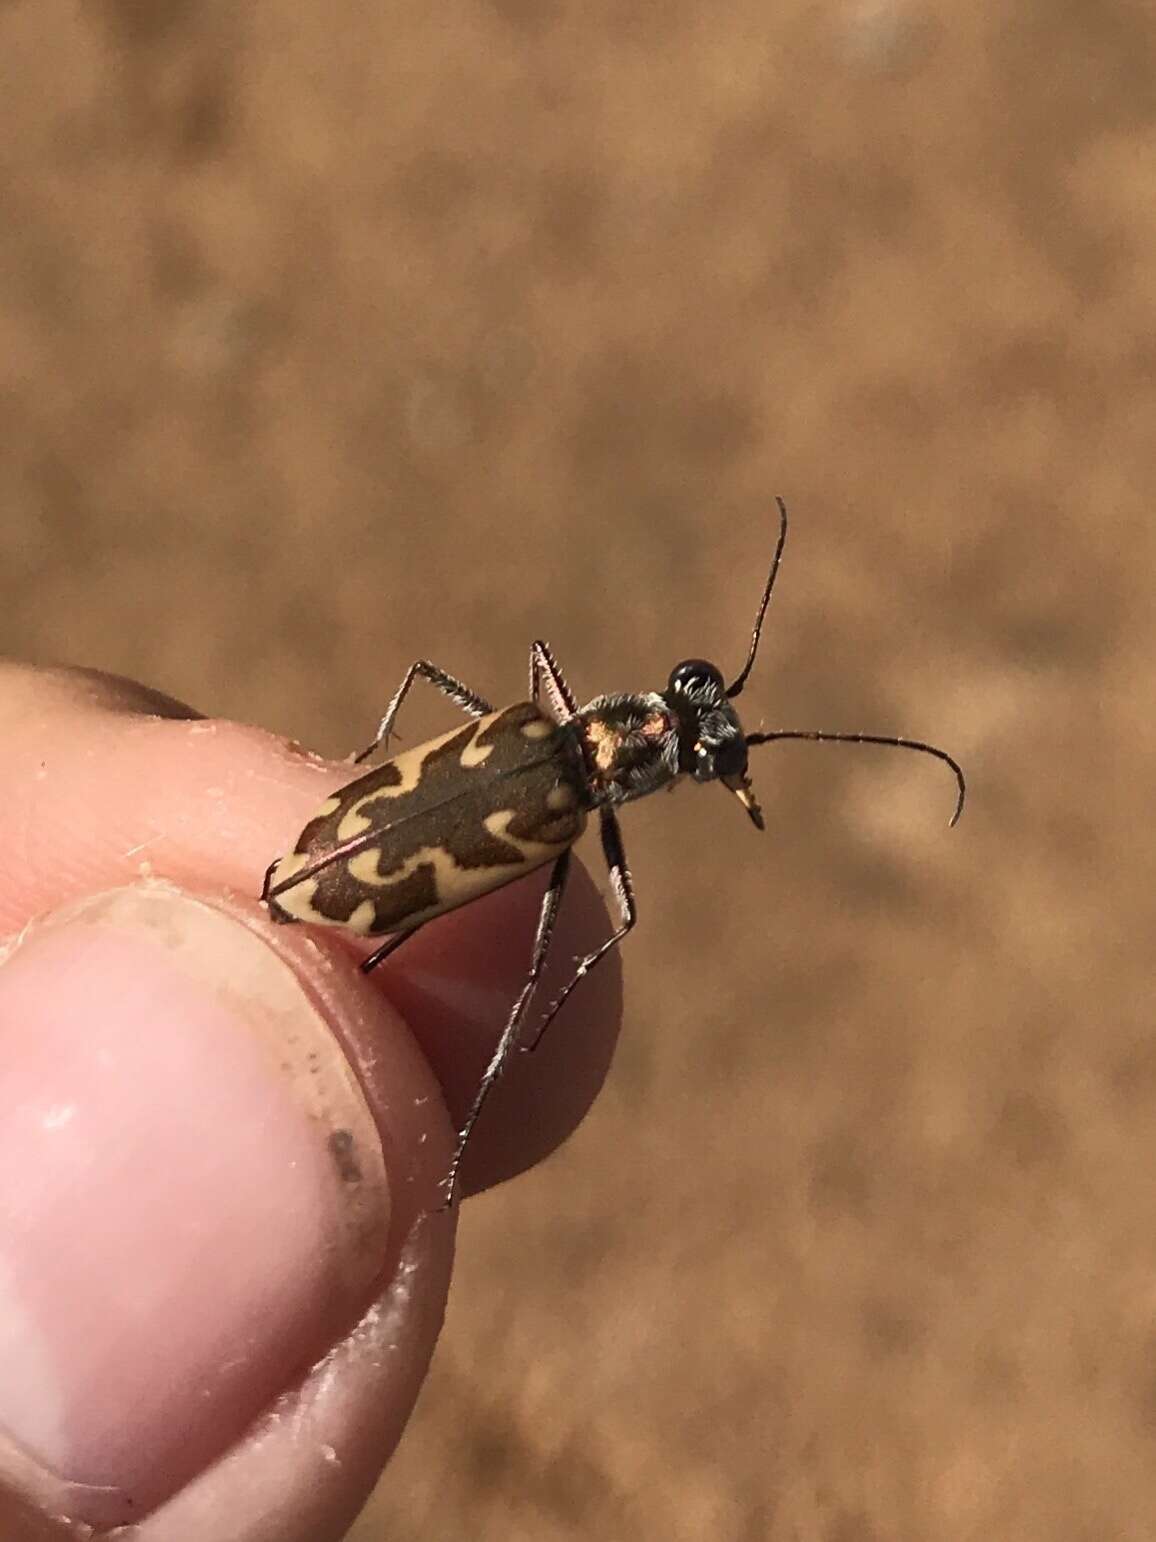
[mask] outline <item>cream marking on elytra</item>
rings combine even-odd
[[[409,862],[393,869],[387,874],[381,874],[380,869],[381,852],[377,846],[371,846],[357,853],[348,859],[347,866],[349,873],[359,882],[376,887],[387,887],[407,876],[413,869]]]
[[[526,860],[538,866],[551,855],[569,847],[574,841],[569,837],[563,842],[553,841],[537,842],[512,834],[508,828],[512,821],[519,816],[519,810],[506,810],[489,814],[483,821],[485,828],[491,835],[504,840],[521,850]]]
[[[349,842],[373,827],[373,820],[360,812],[363,807],[400,789],[397,788],[382,788],[356,802],[346,812],[337,828],[337,839],[339,843]],[[279,871],[278,880],[282,877]]]
[[[554,729],[555,725],[543,718],[529,720],[521,726],[520,733],[529,740],[545,739]]]
[[[479,737],[499,714],[493,714],[477,722],[473,737],[463,748],[458,759],[462,767],[467,769],[483,765],[493,753],[493,744],[479,744]]]
[[[365,815],[362,810],[377,804],[381,799],[397,798],[413,792],[420,785],[426,759],[448,742],[460,736],[462,730],[458,728],[434,740],[392,756],[389,762],[401,775],[395,784],[378,786],[351,805],[344,815],[336,831],[338,843],[354,839],[375,825],[377,818]],[[492,745],[477,746],[477,735],[493,718],[479,721],[473,737],[463,748],[458,759],[465,769],[483,765],[492,753]]]
[[[318,887],[318,879],[313,877],[303,880],[286,891],[283,908],[296,919],[322,925],[330,925],[329,919],[314,907],[313,901]],[[303,863],[307,859],[303,857],[299,860]]]
[[[505,882],[531,865],[540,865],[543,859],[569,846],[572,842],[534,842],[510,833],[508,826],[518,815],[518,811],[510,809],[488,815],[483,822],[488,833],[507,842],[522,858],[480,873],[477,869],[463,866],[443,847],[427,846],[412,854],[385,876],[378,871],[381,853],[377,847],[368,848],[347,860],[348,871],[359,882],[387,892],[409,878],[422,866],[431,866],[434,871],[438,903],[431,913],[435,914],[447,908],[446,901],[464,889],[474,892],[484,892]],[[292,895],[297,891],[290,889],[287,894]]]
[[[355,908],[346,924],[352,931],[361,936],[370,936],[376,917],[376,908],[371,900],[365,900]]]

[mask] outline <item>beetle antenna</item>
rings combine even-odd
[[[948,826],[955,827],[963,810],[966,793],[966,785],[963,770],[954,758],[941,748],[925,742],[898,736],[885,736],[863,733],[846,733],[802,730],[751,734],[746,736],[747,746],[753,746],[780,740],[800,740],[874,744],[907,749],[931,755],[950,767],[957,781],[958,793],[955,809]]]
[[[727,698],[731,700],[740,694],[753,667],[758,649],[762,627],[783,554],[787,532],[787,509],[782,497],[777,496],[776,501],[780,515],[780,530],[776,548],[754,626],[747,658],[742,670],[726,691]]]

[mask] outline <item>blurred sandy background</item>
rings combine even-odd
[[[528,640],[550,637],[580,694],[655,684],[688,652],[738,665],[773,537],[772,494],[789,498],[794,528],[748,723],[903,731],[940,740],[967,763],[972,802],[950,835],[951,780],[921,757],[800,745],[761,750],[756,777],[770,828],[760,839],[722,793],[690,790],[631,809],[625,821],[643,917],[627,957],[628,1027],[605,1097],[568,1149],[527,1179],[467,1207],[448,1330],[410,1436],[354,1538],[774,1542],[1102,1542],[1156,1538],[1156,1018],[1151,1000],[1156,288],[1156,15],[1140,0],[731,4],[446,0],[434,5],[198,0],[0,0],[0,644],[7,653],[101,665],[340,754],[365,742],[405,663],[424,653],[502,701],[522,694]],[[423,702],[410,731],[447,721]]]

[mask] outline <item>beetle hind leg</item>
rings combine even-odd
[[[522,988],[510,1012],[495,1049],[485,1069],[466,1117],[459,1131],[455,1151],[444,1181],[445,1208],[449,1208],[454,1200],[458,1174],[467,1144],[490,1090],[499,1078],[517,1041],[517,1035],[529,1003],[541,978],[570,867],[570,850],[566,849],[555,861],[548,886],[541,902],[530,965]]]
[[[425,659],[412,663],[388,705],[373,742],[352,758],[352,763],[359,764],[382,747],[386,747],[398,712],[416,678],[420,676],[428,681],[470,716],[477,718],[485,716],[494,710],[490,703],[459,680]]]

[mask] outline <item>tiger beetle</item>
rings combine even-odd
[[[431,683],[475,722],[390,758],[334,793],[304,828],[292,853],[275,861],[266,874],[262,897],[273,920],[345,928],[361,937],[390,936],[359,966],[368,973],[428,922],[547,863],[554,864],[540,908],[527,975],[460,1129],[445,1183],[446,1204],[452,1204],[462,1156],[488,1094],[515,1047],[532,1051],[578,982],[617,946],[636,923],[634,892],[616,809],[687,776],[699,783],[718,781],[739,800],[757,830],[766,827],[748,775],[748,750],[774,741],[803,740],[876,744],[923,752],[949,765],[957,780],[953,826],[962,812],[966,788],[961,767],[947,752],[927,742],[889,735],[801,730],[745,733],[732,703],[741,694],[753,667],[787,535],[787,508],[780,497],[778,540],[753,627],[746,662],[729,685],[713,662],[691,658],[676,664],[663,691],[603,694],[580,708],[546,642],[534,641],[530,651],[530,700],[498,710],[459,680],[424,659],[412,663],[386,710],[375,737],[354,764],[387,747],[399,709],[418,676]],[[595,812],[619,921],[611,935],[577,962],[573,975],[523,1044],[518,1035],[543,971],[570,868],[571,849]]]

